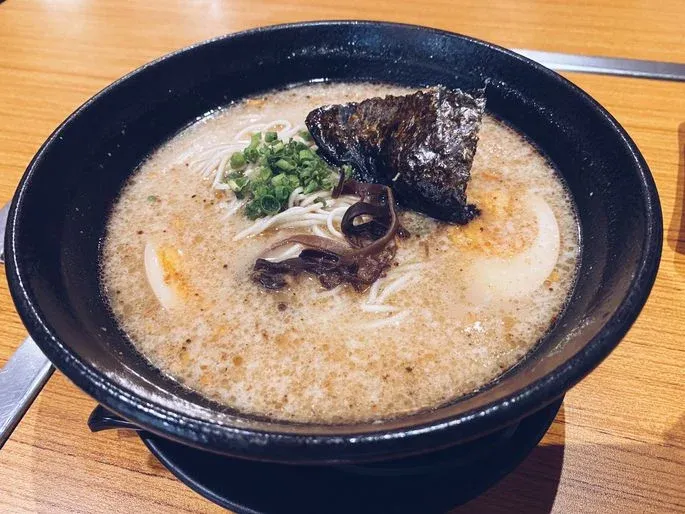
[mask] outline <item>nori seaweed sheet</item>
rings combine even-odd
[[[437,219],[464,224],[474,218],[479,212],[476,206],[467,203],[466,190],[478,140],[478,134],[485,106],[484,89],[468,93],[439,86],[404,96],[391,96],[367,99],[362,102],[323,106],[308,113],[306,124],[323,157],[334,165],[351,164],[359,180],[391,186],[399,202],[406,207],[425,213]]]

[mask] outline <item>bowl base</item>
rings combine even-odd
[[[426,455],[368,464],[315,466],[297,466],[250,461],[222,456],[202,451],[143,432],[139,434],[146,446],[177,478],[204,497],[221,506],[241,514],[292,512],[308,513],[377,512],[395,513],[414,512],[444,512],[478,496],[518,466],[538,443],[553,421],[562,403],[562,398],[538,412],[503,430],[480,439]]]

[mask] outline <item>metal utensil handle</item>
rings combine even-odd
[[[9,211],[9,203],[4,205],[0,211],[0,263],[4,263],[4,241],[6,229],[7,220]]]
[[[553,70],[640,78],[673,81],[685,81],[685,64],[670,62],[666,62],[597,56],[580,55],[524,49],[512,49],[513,51],[531,59]]]
[[[28,337],[14,353],[6,364],[0,371],[0,449],[2,447],[54,370],[50,362],[44,355],[32,339]]]
[[[51,364],[31,338],[27,338],[0,371],[0,449],[2,447],[37,395],[54,370]],[[5,205],[0,211],[0,262],[4,262],[4,236],[9,206]]]

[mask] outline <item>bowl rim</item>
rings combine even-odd
[[[91,97],[67,117],[46,140],[30,162],[20,181],[10,207],[5,244],[7,257],[6,271],[11,293],[21,319],[40,348],[65,375],[102,405],[158,435],[192,446],[250,457],[250,451],[235,448],[226,441],[239,438],[244,444],[261,446],[277,440],[279,445],[301,448],[330,446],[329,457],[313,457],[314,461],[330,460],[343,443],[360,447],[378,442],[425,436],[438,432],[454,433],[469,426],[473,435],[485,433],[476,429],[485,417],[503,423],[513,422],[549,404],[578,382],[602,361],[620,341],[637,317],[648,297],[656,277],[661,255],[663,231],[660,203],[653,177],[644,159],[633,140],[609,112],[580,88],[562,76],[534,61],[512,51],[485,41],[449,31],[412,24],[367,20],[326,20],[271,25],[223,35],[196,43],[164,55],[139,67],[113,82]],[[64,128],[96,102],[124,82],[159,64],[196,48],[214,44],[219,41],[249,37],[259,34],[312,27],[336,27],[359,26],[411,29],[423,34],[434,34],[458,38],[525,63],[578,95],[605,119],[629,152],[641,184],[641,194],[645,207],[646,230],[638,267],[625,296],[602,330],[579,351],[561,365],[525,387],[479,408],[432,422],[394,429],[382,428],[360,432],[345,432],[354,425],[331,425],[342,428],[338,434],[294,433],[246,428],[216,423],[170,409],[129,389],[121,387],[75,353],[52,332],[46,319],[36,308],[37,301],[26,287],[24,273],[18,261],[17,225],[32,178],[40,167],[47,149],[58,139]],[[226,442],[217,450],[216,439]],[[302,454],[303,463],[310,458]]]

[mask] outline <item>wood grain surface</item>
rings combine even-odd
[[[680,0],[655,2],[644,0],[567,2],[563,0],[451,0],[344,2],[337,0],[260,0],[147,2],[143,0],[8,0],[0,3],[0,204],[9,199],[27,163],[51,131],[76,107],[114,79],[163,53],[210,37],[255,26],[309,19],[380,19],[429,25],[479,37],[510,47],[685,62],[682,22],[685,18],[685,3]],[[596,98],[624,125],[640,147],[655,176],[662,202],[666,232],[659,278],[646,307],[620,346],[600,367],[569,393],[550,431],[525,462],[508,478],[457,512],[685,512],[685,309],[681,300],[685,289],[685,84],[570,74],[566,75]],[[95,402],[56,372],[0,455],[0,512],[75,512],[94,513],[163,512],[216,512],[220,510],[182,485],[147,452],[137,437],[121,432],[88,433],[85,422]],[[15,312],[4,280],[0,280],[0,364],[4,363],[26,334]]]

